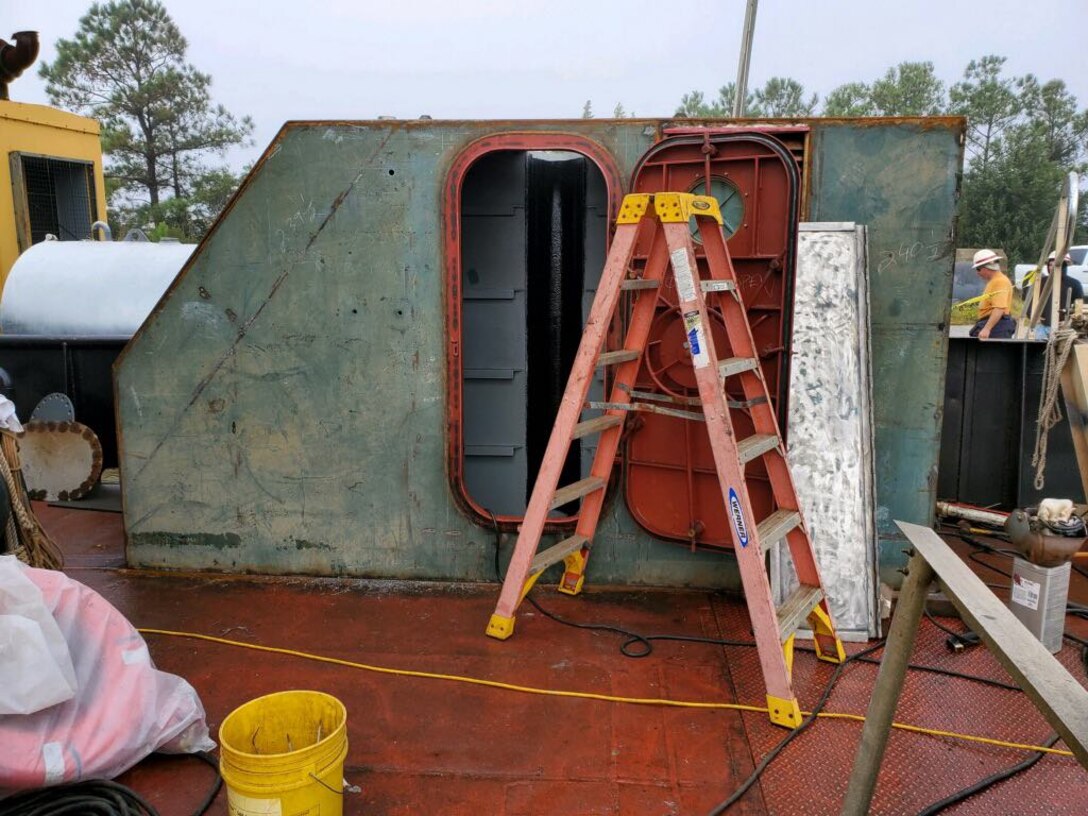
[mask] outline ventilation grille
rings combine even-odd
[[[42,241],[50,234],[61,240],[82,240],[91,238],[91,225],[94,220],[94,199],[93,166],[87,163],[24,155],[21,159],[32,244]]]

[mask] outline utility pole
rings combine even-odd
[[[733,118],[742,118],[745,114],[749,69],[758,0],[747,0],[747,4],[739,60],[735,97],[733,107]]]

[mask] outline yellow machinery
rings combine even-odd
[[[20,253],[51,235],[60,240],[78,240],[91,238],[91,223],[107,217],[99,122],[47,106],[0,100],[0,287],[4,283],[15,260]]]

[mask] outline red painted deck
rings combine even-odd
[[[292,688],[313,688],[336,695],[347,705],[350,747],[345,776],[362,791],[345,797],[345,814],[492,814],[507,816],[594,814],[704,814],[730,794],[785,731],[770,726],[764,714],[644,706],[531,695],[452,682],[383,675],[209,643],[148,635],[151,652],[159,668],[185,676],[201,694],[213,732],[232,708],[260,694]],[[497,585],[477,586],[153,573],[123,569],[121,516],[117,515],[36,506],[42,521],[68,554],[68,573],[102,593],[138,626],[191,631],[384,666],[473,676],[547,688],[682,700],[764,702],[755,649],[660,642],[649,659],[621,657],[618,635],[563,628],[524,605],[514,639],[501,643],[482,635],[498,592]],[[709,592],[588,590],[579,598],[569,598],[540,588],[533,594],[548,610],[580,622],[606,622],[639,631],[749,640],[746,610],[739,599]],[[859,723],[823,719],[789,745],[731,814],[837,814],[861,729]],[[914,815],[924,806],[1026,757],[1021,751],[897,731],[890,741],[873,813]],[[1021,693],[915,671],[910,675],[896,719],[935,728],[1036,744],[1051,730]],[[1088,812],[1088,775],[1070,758],[1047,756],[1029,771],[945,812],[955,814],[1083,814]],[[154,757],[120,779],[145,795],[166,816],[190,814],[210,783],[210,769],[193,759]],[[982,647],[954,657],[944,647],[944,634],[923,622],[914,662],[1007,680],[1007,675]],[[857,663],[847,669],[826,710],[864,713],[877,667]],[[802,708],[814,704],[833,668],[802,652],[794,665]],[[1068,645],[1060,656],[1076,677],[1088,683],[1078,650]],[[1074,575],[1074,598],[1088,601],[1088,580]],[[1088,637],[1086,622],[1069,620],[1071,632]],[[226,813],[225,793],[210,812]]]

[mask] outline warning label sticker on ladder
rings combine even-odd
[[[670,254],[679,301],[683,303],[695,300],[696,292],[694,278],[688,257],[688,251],[684,248],[674,250]]]

